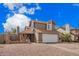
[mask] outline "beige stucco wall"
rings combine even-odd
[[[39,33],[39,43],[42,43],[42,33]]]
[[[39,41],[39,35],[36,31],[35,34],[36,43],[40,42]]]
[[[45,24],[43,24],[35,22],[35,28],[40,29],[47,29],[47,25]]]

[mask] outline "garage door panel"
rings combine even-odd
[[[45,42],[58,42],[58,35],[56,34],[42,34],[42,41]]]

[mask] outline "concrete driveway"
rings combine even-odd
[[[63,43],[49,44],[37,43],[33,43],[31,44],[0,44],[0,55],[3,56],[79,56],[79,43]]]

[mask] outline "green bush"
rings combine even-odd
[[[5,44],[5,41],[0,39],[0,44]]]
[[[61,34],[60,39],[62,42],[71,42],[72,41],[71,36],[70,34]]]

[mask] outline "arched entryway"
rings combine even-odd
[[[21,34],[20,37],[20,41],[23,42],[30,43],[28,42],[32,43],[36,42],[35,34],[31,33],[27,33],[29,34]]]

